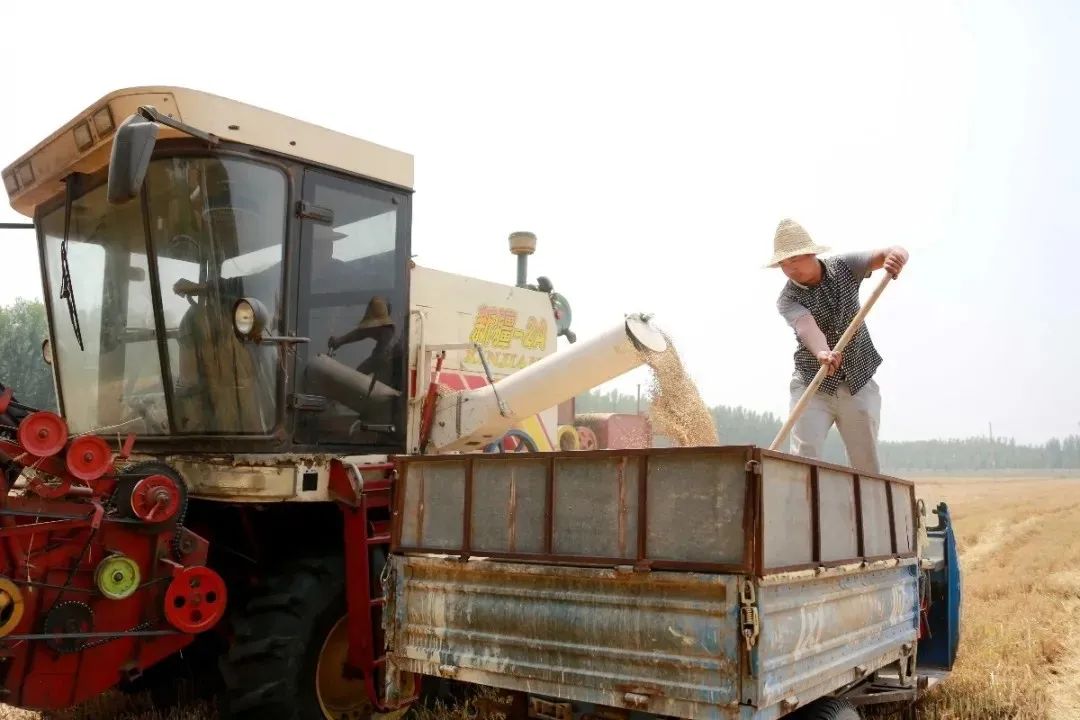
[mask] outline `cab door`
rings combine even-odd
[[[295,442],[302,445],[340,448],[358,452],[404,451],[407,423],[407,267],[409,252],[410,199],[407,193],[321,171],[306,170],[303,182],[297,292],[297,331],[311,341],[297,347]]]

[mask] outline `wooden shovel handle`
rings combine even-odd
[[[822,365],[819,369],[814,378],[796,404],[790,415],[771,444],[769,450],[776,451],[788,434],[827,375],[828,365]],[[884,276],[867,301],[860,309],[832,350],[836,352],[842,352],[862,324],[866,316],[893,277],[887,271]]]

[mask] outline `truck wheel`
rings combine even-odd
[[[796,716],[801,720],[861,720],[861,715],[857,709],[845,700],[833,698],[825,698],[817,701],[806,707]]]
[[[225,718],[276,720],[360,720],[371,717],[374,711],[362,680],[346,678],[333,670],[344,656],[346,604],[343,560],[339,557],[305,559],[295,563],[264,583],[234,623],[235,636],[231,649],[221,664],[226,688],[222,710]]]

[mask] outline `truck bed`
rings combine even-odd
[[[913,484],[895,478],[856,475],[850,470],[749,447],[735,447],[429,457],[402,459],[396,488],[386,626],[391,668],[576,702],[688,718],[772,718],[858,681],[913,652],[918,626],[918,575]]]

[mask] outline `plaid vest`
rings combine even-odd
[[[823,277],[815,287],[801,287],[789,280],[783,291],[784,296],[808,309],[824,335],[830,348],[834,348],[841,336],[860,309],[859,290],[862,278],[857,278],[841,259],[834,257],[823,260]],[[844,350],[841,368],[838,373],[825,377],[818,390],[834,396],[840,383],[846,382],[851,393],[855,394],[869,382],[882,361],[872,342],[869,332],[864,322]],[[808,386],[822,365],[799,341],[794,357],[796,371]]]

